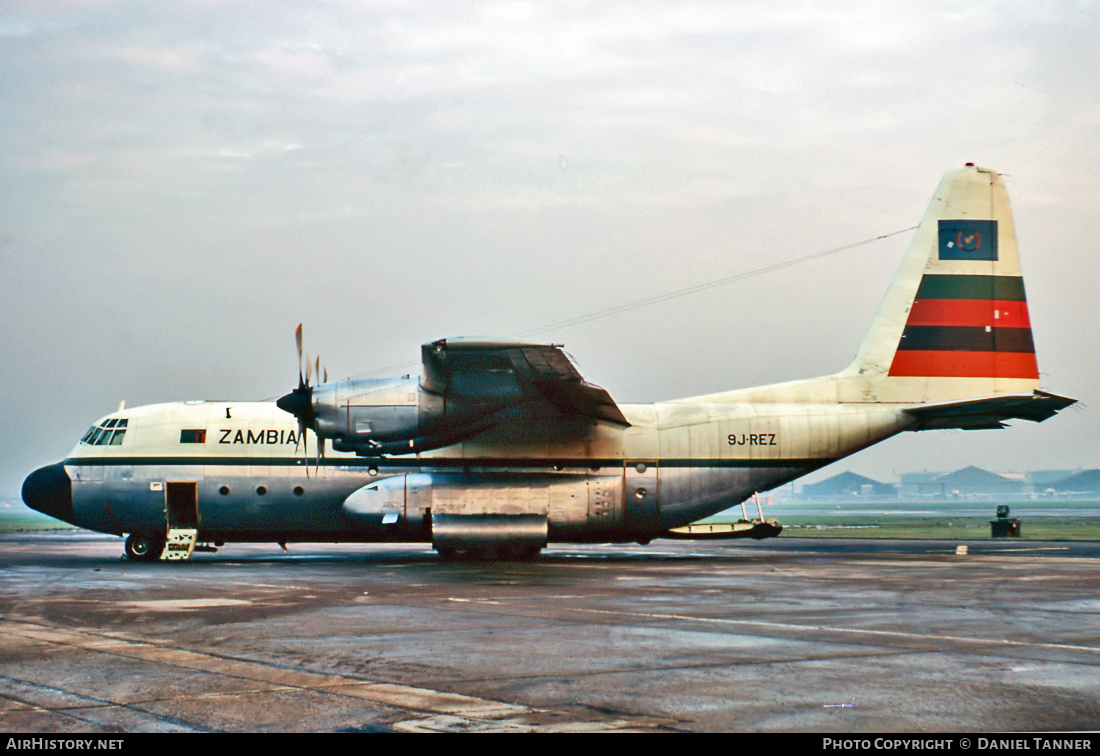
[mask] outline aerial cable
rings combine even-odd
[[[590,322],[655,304],[668,301],[751,278],[833,255],[851,249],[915,230],[917,225],[859,241],[816,252],[806,255],[666,293],[633,301],[537,328],[509,335],[510,338],[524,338],[549,331],[554,331],[576,325]],[[407,362],[362,373],[358,377],[387,373],[417,366],[419,362]]]
[[[514,338],[521,338],[584,323],[637,309],[649,305],[671,300],[797,265],[914,230],[917,226],[907,228],[860,241],[765,266],[759,268],[659,295],[616,306],[585,315],[576,317],[553,324],[513,335]]]

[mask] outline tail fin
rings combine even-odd
[[[854,361],[839,374],[679,400],[683,402],[777,402],[831,404],[899,404],[916,421],[911,430],[938,428],[998,428],[1008,419],[1044,420],[1077,400],[1039,390],[1039,377],[1012,216],[1001,176],[994,171],[970,165],[946,172]]]
[[[1039,377],[1012,216],[1004,185],[998,172],[968,164],[964,168],[948,171],[942,180],[896,276],[852,365],[842,375],[864,386],[863,395],[871,401],[913,403],[941,402],[1032,391],[1039,387]]]

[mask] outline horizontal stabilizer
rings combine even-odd
[[[1033,392],[923,405],[906,409],[905,412],[919,419],[921,423],[919,430],[938,429],[962,429],[966,430],[1003,428],[1005,420],[1020,419],[1040,422],[1053,416],[1059,411],[1076,403],[1076,400],[1039,390]]]

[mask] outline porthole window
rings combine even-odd
[[[293,493],[297,496],[302,496],[304,493],[304,488],[300,486],[296,486],[293,490]]]
[[[635,494],[635,498],[641,499],[645,497],[647,493],[647,488],[641,487],[636,489]]]
[[[260,486],[256,488],[256,493],[261,496],[265,495],[267,492],[267,490],[265,486]]]
[[[219,488],[219,493],[224,496],[228,495],[230,491],[229,487],[224,485]]]

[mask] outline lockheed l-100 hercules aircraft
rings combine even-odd
[[[559,346],[506,339],[443,339],[422,346],[423,376],[323,382],[309,364],[296,389],[275,402],[188,402],[122,409],[96,422],[64,461],[37,470],[24,481],[23,498],[30,507],[83,528],[127,536],[125,552],[133,560],[189,557],[193,551],[232,541],[428,542],[443,556],[486,555],[509,558],[534,556],[550,542],[643,542],[662,537],[759,537],[779,533],[775,521],[748,521],[722,530],[691,524],[903,431],[999,428],[1007,419],[1045,420],[1075,401],[1041,390],[1011,211],[1000,174],[969,164],[945,175],[853,363],[835,375],[646,405],[618,405],[605,390],[585,381]]]

